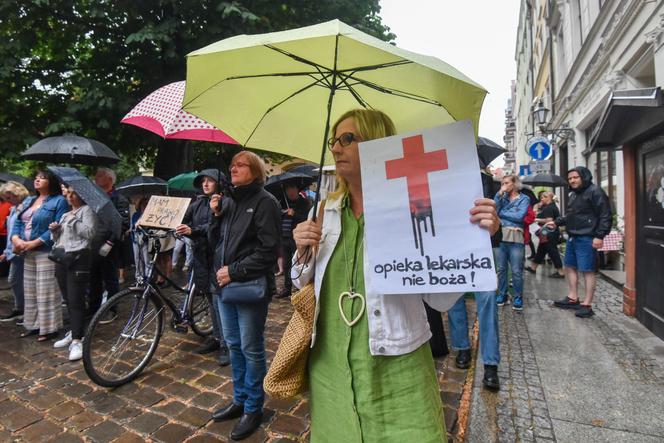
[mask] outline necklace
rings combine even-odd
[[[343,235],[344,256],[345,260],[346,276],[348,283],[349,291],[345,291],[340,294],[338,300],[339,310],[342,318],[348,327],[353,327],[361,318],[364,312],[366,303],[364,297],[361,293],[355,292],[355,282],[357,277],[358,265],[359,261],[355,255],[354,266],[351,274],[348,267],[348,257],[346,241],[346,237]],[[360,312],[354,318],[350,319],[347,318],[343,310],[343,303],[346,298],[352,301],[352,299],[357,298],[359,299],[361,303]],[[360,252],[362,249],[364,238],[360,241]]]

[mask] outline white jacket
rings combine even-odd
[[[369,339],[369,348],[372,355],[401,355],[414,351],[430,339],[431,335],[423,300],[433,308],[441,312],[449,310],[462,294],[458,293],[424,294],[378,294],[369,292],[365,294],[366,308],[365,313],[368,317]],[[313,258],[307,263],[297,263],[297,252],[293,258],[291,272],[294,285],[299,288],[304,287],[315,276],[316,309],[311,343],[311,347],[315,345],[316,333],[316,325],[320,307],[320,291],[326,267],[330,259],[340,235],[341,227],[341,206],[342,198],[328,199],[325,204],[322,234],[314,269]],[[364,265],[365,287],[369,287],[370,270],[365,241],[364,252]]]

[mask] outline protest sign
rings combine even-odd
[[[153,195],[150,199],[146,208],[138,222],[141,226],[165,229],[174,229],[181,224],[183,218],[190,202],[190,198],[184,198]]]
[[[489,233],[469,221],[469,211],[483,194],[473,128],[469,120],[368,142],[359,144],[365,223],[365,237],[368,252],[367,291],[384,294],[435,293],[495,290],[496,278]]]

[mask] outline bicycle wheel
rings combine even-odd
[[[212,313],[213,306],[211,304],[208,296],[198,291],[194,291],[193,299],[190,304],[188,314],[191,322],[190,324],[194,333],[200,336],[208,336],[213,332]]]
[[[144,296],[144,289],[135,288],[121,291],[108,300],[96,313],[89,324],[83,343],[83,355],[84,369],[92,381],[101,386],[108,387],[116,387],[127,383],[136,378],[147,365],[156,350],[163,330],[164,318],[164,306],[157,296],[149,293]],[[117,318],[109,322],[101,320],[114,312]]]

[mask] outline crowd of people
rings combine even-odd
[[[264,399],[263,380],[267,372],[264,333],[271,297],[290,297],[292,290],[313,282],[316,301],[316,317],[307,369],[310,391],[311,441],[386,439],[442,441],[446,433],[433,357],[447,351],[445,343],[438,349],[430,328],[442,330],[440,312],[447,311],[457,366],[466,369],[472,361],[464,296],[449,306],[450,298],[429,294],[387,297],[366,291],[364,271],[364,218],[358,143],[396,134],[390,117],[376,110],[347,111],[334,125],[329,147],[336,162],[337,189],[326,197],[319,222],[311,221],[311,201],[295,186],[285,185],[281,201],[265,190],[266,168],[262,159],[250,151],[240,151],[231,161],[229,179],[216,169],[205,169],[196,176],[194,184],[201,192],[191,203],[176,231],[179,243],[163,247],[159,264],[167,276],[179,263],[184,249],[183,271],[191,269],[196,287],[205,294],[212,309],[213,334],[196,350],[201,353],[218,352],[220,366],[231,365],[234,400],[211,413],[216,422],[239,418],[230,435],[235,440],[246,438],[261,425]],[[72,188],[61,184],[49,169],[36,172],[32,196],[20,183],[9,182],[0,187],[0,196],[6,203],[6,244],[0,261],[9,263],[9,281],[15,298],[13,310],[0,316],[1,321],[17,319],[24,327],[23,337],[35,336],[39,342],[55,339],[63,327],[63,300],[69,316],[69,331],[53,344],[55,348],[69,348],[69,360],[81,359],[86,322],[99,309],[105,292],[110,296],[120,290],[119,269],[129,268],[125,251],[133,249],[137,278],[144,274],[148,256],[136,228],[149,200],[144,195],[130,201],[115,189],[115,173],[100,167],[93,181],[107,193],[122,218],[122,236],[116,236]],[[548,254],[556,269],[551,278],[563,276],[563,265],[557,248],[561,234],[559,226],[565,226],[569,237],[564,263],[570,289],[566,298],[555,303],[559,308],[577,308],[577,317],[590,317],[594,279],[593,248],[599,248],[610,227],[611,212],[605,195],[592,182],[588,169],[576,168],[567,175],[573,196],[565,216],[561,217],[552,192],[540,192],[538,204],[523,192],[517,176],[504,176],[497,191],[491,179],[483,175],[484,195],[469,210],[469,221],[490,232],[496,260],[498,290],[476,293],[481,356],[484,367],[484,386],[495,390],[500,388],[497,369],[500,362],[498,307],[511,303],[514,310],[523,310],[523,269],[535,273]],[[539,243],[530,266],[524,267],[529,223],[537,223]],[[281,256],[285,288],[277,294],[275,276]],[[577,291],[578,272],[584,276],[587,294],[581,304]],[[251,299],[238,301],[237,295],[245,282],[252,285]],[[339,297],[349,293],[354,295],[343,303]],[[114,321],[112,312],[103,321]]]

